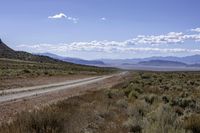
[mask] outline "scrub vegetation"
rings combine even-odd
[[[89,66],[80,65],[69,63],[62,62],[52,63],[42,63],[26,61],[16,60],[4,59],[0,59],[0,79],[11,78],[22,77],[20,78],[35,77],[43,75],[53,76],[56,75],[69,75],[85,73],[86,74],[94,74],[92,75],[99,74],[106,74],[113,71],[113,69],[104,68]]]
[[[17,132],[46,133],[59,132],[80,133],[99,133],[97,132],[106,133],[126,132],[135,133],[200,133],[200,72],[132,72],[132,73],[115,86],[83,95],[74,97],[49,106],[42,109],[35,110],[28,112],[24,112],[20,114],[11,122],[2,124],[0,132],[5,133],[11,132],[19,133]]]

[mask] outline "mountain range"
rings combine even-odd
[[[190,56],[180,57],[171,56],[163,57],[157,56],[145,58],[141,58],[127,59],[102,59],[103,62],[107,64],[123,65],[126,64],[126,65],[137,64],[144,61],[150,61],[155,60],[166,61],[170,61],[181,62],[187,64],[200,64],[200,55],[194,55]]]
[[[16,51],[7,46],[0,38],[0,58],[16,59],[28,61],[45,62],[63,62],[76,64],[85,65],[109,67],[128,68],[136,68],[153,66],[160,67],[196,67],[200,68],[200,55],[196,55],[181,57],[170,56],[166,57],[155,57],[143,58],[123,59],[106,59],[90,60],[86,60],[77,58],[65,57],[50,53],[44,53],[32,54],[27,52],[21,51]]]
[[[185,63],[175,61],[171,61],[159,60],[151,60],[149,61],[142,61],[138,63],[139,65],[152,66],[164,66],[168,67],[166,66],[171,67],[181,67],[186,66],[184,67],[189,66]]]
[[[87,60],[76,58],[67,57],[59,56],[55,54],[49,53],[38,53],[37,55],[47,56],[55,59],[61,60],[66,62],[70,62],[76,64],[86,65],[99,66],[103,66],[106,64],[102,61],[96,60]]]
[[[60,56],[50,53],[42,53],[38,54],[41,55],[48,56],[52,58],[77,64],[87,65],[102,66],[112,67],[125,68],[131,68],[147,67],[152,67],[150,66],[157,67],[172,67],[176,68],[181,67],[188,67],[186,68],[193,67],[200,67],[200,55],[196,55],[183,57],[175,57],[171,56],[167,57],[153,57],[137,59],[108,59],[90,60],[85,60],[77,58],[73,58]]]

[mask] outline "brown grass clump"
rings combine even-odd
[[[192,114],[191,116],[184,121],[184,125],[185,129],[192,131],[194,133],[200,133],[200,115],[198,114]]]
[[[17,119],[12,123],[3,125],[1,129],[0,128],[0,132],[9,133],[56,133],[60,132],[59,133],[63,132],[64,126],[64,124],[63,124],[65,116],[62,114],[57,110],[51,107],[40,110],[35,110],[31,112],[24,112],[18,115]]]

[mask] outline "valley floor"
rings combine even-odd
[[[47,106],[38,106],[36,109],[29,111],[27,107],[23,112],[15,116],[13,120],[8,123],[3,123],[0,128],[0,132],[4,133],[33,132],[58,133],[62,132],[73,133],[124,133],[128,132],[137,133],[199,133],[200,131],[200,72],[133,72],[130,74],[126,75],[119,77],[119,76],[100,83],[91,85],[86,87],[91,88],[81,95],[77,95],[67,99],[56,102]],[[29,99],[22,104],[28,103]]]

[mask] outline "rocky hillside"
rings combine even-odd
[[[61,62],[61,61],[54,59],[51,58],[46,56],[34,55],[26,52],[20,51],[15,51],[9,47],[0,39],[0,58],[15,59],[17,59],[27,61],[45,62],[47,63],[48,62],[52,63],[53,62]]]
[[[10,48],[5,44],[3,43],[1,39],[0,40],[0,57],[3,58],[12,57],[15,53],[15,51]]]

